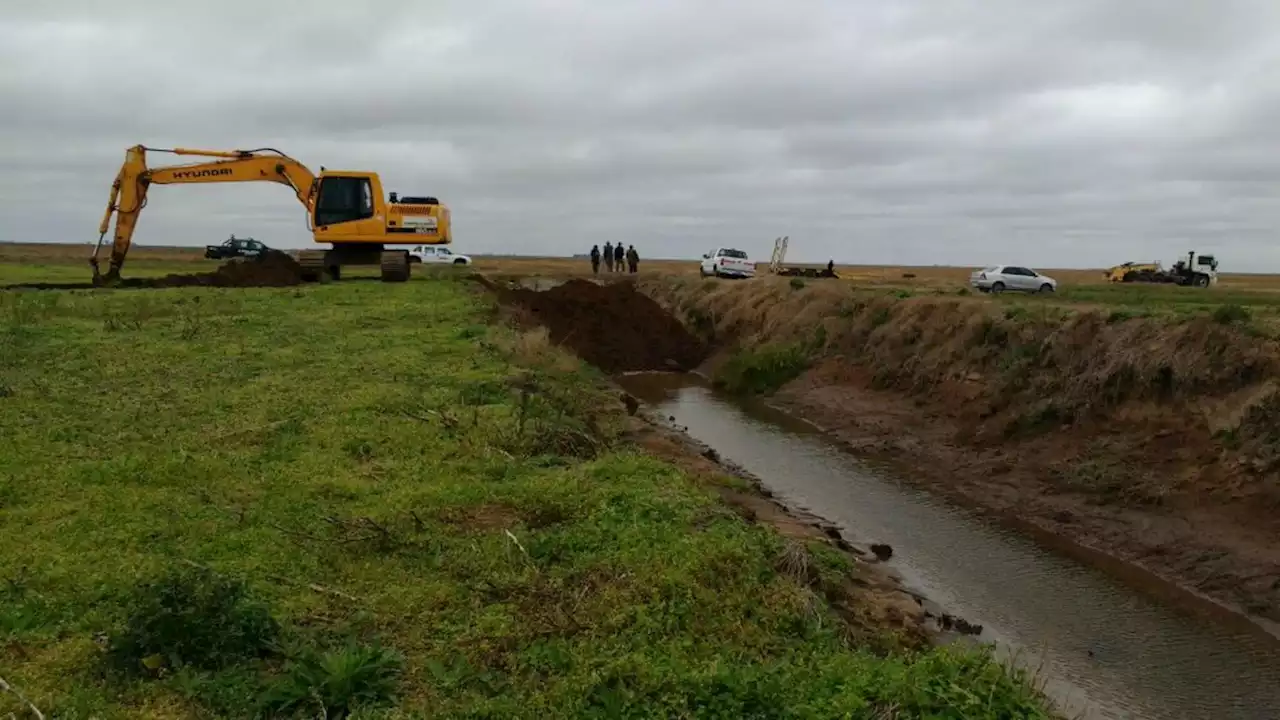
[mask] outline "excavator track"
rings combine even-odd
[[[401,250],[390,250],[381,252],[381,278],[383,282],[404,282],[410,278],[411,268],[407,251]]]
[[[296,259],[301,268],[301,278],[303,282],[317,282],[321,280],[325,273],[328,251],[322,250],[303,250],[298,253]]]
[[[382,282],[404,282],[410,278],[411,270],[408,252],[404,250],[388,250],[341,247],[325,250],[304,250],[297,253],[296,259],[302,269],[301,275],[303,282],[319,282],[336,281],[341,279],[343,265],[369,265],[375,263],[379,264]]]

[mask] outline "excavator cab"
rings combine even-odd
[[[381,266],[383,280],[400,281],[409,278],[410,264],[407,250],[389,249],[388,244],[450,244],[449,210],[434,197],[403,196],[398,193],[384,194],[378,174],[368,172],[328,171],[323,169],[315,184],[312,224],[315,241],[333,243],[332,250],[301,250],[297,259],[303,267],[303,280],[339,279],[343,265],[377,264]]]

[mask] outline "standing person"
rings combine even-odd
[[[593,246],[590,252],[590,258],[593,274],[598,275],[601,257],[601,252],[598,245],[593,245]]]
[[[606,267],[606,272],[612,272],[614,266],[613,245],[607,241],[603,249],[604,262]]]
[[[620,242],[614,249],[615,255],[615,264],[617,272],[622,272],[624,263],[625,253]]]
[[[633,274],[637,272],[637,269],[639,258],[638,254],[633,245],[629,245],[626,255],[628,265],[629,273]]]

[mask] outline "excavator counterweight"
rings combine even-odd
[[[298,255],[304,280],[339,279],[342,265],[380,264],[384,281],[407,281],[410,272],[407,250],[388,249],[387,245],[451,244],[450,210],[433,197],[418,197],[413,203],[398,201],[394,192],[386,200],[378,173],[363,171],[323,171],[317,176],[298,161],[274,149],[220,151],[181,148],[157,149],[138,145],[128,149],[124,163],[117,174],[100,227],[100,238],[89,263],[94,267],[94,284],[115,284],[129,250],[139,214],[146,204],[150,185],[239,182],[272,182],[290,187],[307,212],[308,227],[316,243],[332,245],[327,249],[301,251]],[[146,161],[147,151],[216,159],[184,165],[149,168]],[[114,214],[116,220],[108,272],[100,274],[98,257]]]

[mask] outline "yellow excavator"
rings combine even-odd
[[[297,254],[304,281],[338,280],[345,265],[380,265],[382,281],[405,281],[411,276],[408,250],[387,249],[388,245],[451,244],[450,210],[433,197],[399,197],[392,191],[385,201],[379,175],[365,171],[330,171],[322,167],[318,177],[298,161],[275,149],[220,151],[177,148],[159,149],[138,145],[127,149],[125,160],[113,184],[108,205],[100,226],[100,236],[90,261],[95,286],[117,284],[140,213],[145,206],[150,185],[239,182],[272,182],[289,186],[307,211],[308,226],[316,243],[331,244],[329,249],[303,250]],[[147,151],[218,159],[182,165],[149,168],[146,161]],[[100,274],[98,258],[113,215],[116,221],[108,272]]]

